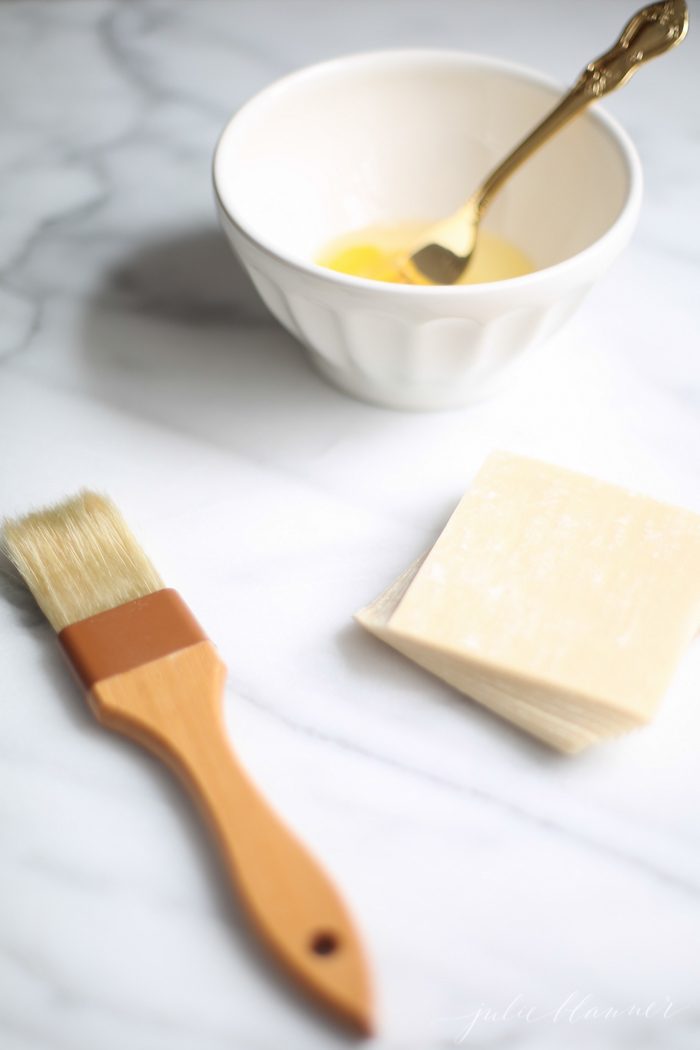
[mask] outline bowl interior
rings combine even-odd
[[[218,192],[227,211],[244,230],[270,248],[299,259],[313,260],[328,241],[360,226],[436,218],[448,214],[463,202],[477,183],[556,101],[560,93],[528,72],[491,60],[448,53],[388,52],[348,58],[306,70],[272,86],[247,105],[226,128],[217,153],[215,172]],[[595,242],[618,217],[630,192],[630,162],[611,125],[591,111],[570,124],[517,172],[494,200],[485,219],[486,226],[524,249],[539,268],[558,263]]]

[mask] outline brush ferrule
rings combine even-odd
[[[72,624],[60,631],[58,638],[85,688],[89,691],[99,682],[162,658],[206,640],[207,636],[177,592],[171,589],[162,589]]]

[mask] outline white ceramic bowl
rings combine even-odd
[[[249,101],[225,126],[214,156],[214,180],[221,220],[232,244],[273,315],[306,346],[316,367],[337,386],[363,399],[388,406],[413,409],[457,406],[487,395],[524,351],[555,332],[629,241],[641,202],[641,167],[634,147],[616,122],[596,107],[572,123],[526,164],[495,198],[485,219],[488,228],[514,242],[536,262],[536,273],[495,283],[460,287],[420,287],[386,284],[334,273],[313,262],[327,241],[361,226],[443,216],[459,206],[485,173],[534,125],[561,94],[561,89],[533,71],[502,61],[450,51],[410,50],[362,54],[329,61],[283,78]]]

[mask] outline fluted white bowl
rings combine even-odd
[[[364,225],[436,218],[454,211],[480,179],[552,105],[563,90],[533,71],[503,61],[450,51],[399,50],[353,55],[309,67],[275,82],[245,105],[225,126],[214,155],[214,185],[223,228],[266,304],[278,320],[303,343],[316,367],[337,386],[362,399],[397,408],[430,409],[458,406],[485,396],[497,387],[526,350],[557,331],[628,242],[638,217],[642,180],[639,159],[629,139],[616,122],[597,106],[572,123],[526,164],[495,198],[485,220],[488,228],[518,245],[536,263],[535,273],[493,283],[469,286],[425,287],[386,284],[335,273],[315,264],[319,251],[332,239]]]

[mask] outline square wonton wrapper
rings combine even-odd
[[[649,721],[667,687],[679,659],[700,624],[700,516],[543,462],[501,452],[491,454],[430,552],[355,617],[366,629],[467,695],[560,750],[575,752],[598,740]]]

